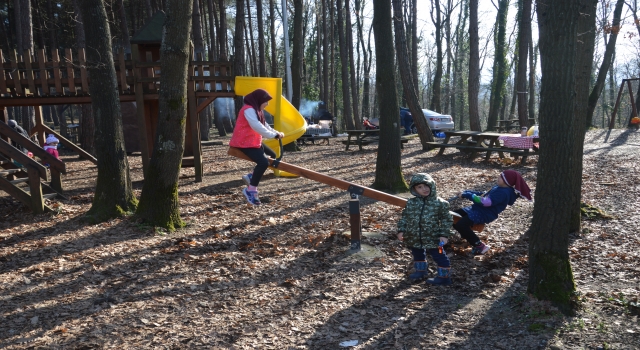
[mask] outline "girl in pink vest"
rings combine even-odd
[[[239,149],[257,164],[254,169],[253,172],[242,176],[243,181],[247,184],[247,188],[243,189],[243,193],[249,203],[253,205],[260,205],[257,188],[261,178],[269,165],[268,157],[276,158],[275,152],[261,143],[263,138],[284,138],[284,134],[273,129],[266,122],[263,111],[268,104],[268,101],[272,99],[268,92],[262,89],[257,89],[244,97],[244,105],[241,109],[237,117],[236,124],[229,145]]]
[[[46,151],[57,159],[60,159],[59,154],[57,148],[59,141],[53,134],[50,134],[46,139],[46,146],[44,146],[44,150]]]

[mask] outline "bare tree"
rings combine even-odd
[[[82,148],[89,153],[96,156],[95,139],[95,120],[92,115],[92,106],[84,103],[81,108],[80,137],[80,143]],[[86,39],[83,24],[83,20],[79,5],[79,0],[74,0],[73,3],[76,15],[75,28],[75,35],[77,48],[85,48]],[[52,112],[56,111],[52,107]]]
[[[372,187],[383,191],[398,192],[406,191],[408,187],[402,174],[401,165],[400,136],[399,109],[396,86],[394,55],[388,54],[394,51],[391,18],[391,3],[387,0],[373,0],[374,14],[372,25],[374,33],[376,52],[376,91],[379,101],[385,101],[378,104],[380,125],[381,130],[376,165],[375,180]]]
[[[124,145],[121,108],[118,93],[116,75],[111,44],[111,35],[107,19],[107,14],[102,0],[83,0],[78,3],[82,16],[87,48],[86,54],[88,70],[91,80],[90,90],[92,103],[92,110],[96,126],[95,143],[98,166],[98,173],[95,193],[91,209],[86,214],[86,219],[91,222],[100,222],[132,212],[136,209],[137,201],[133,193],[128,162]]]
[[[191,29],[192,12],[191,8],[193,0],[173,0],[168,0],[167,18],[161,48],[161,86],[168,87],[160,90],[159,103],[159,120],[155,137],[153,153],[146,173],[139,206],[137,214],[150,224],[172,230],[185,225],[180,217],[178,193],[178,180],[184,149],[187,108],[187,83],[189,56],[189,37]]]
[[[299,109],[302,95],[302,66],[304,41],[303,26],[303,20],[304,4],[302,0],[294,0],[293,33],[293,47],[291,60],[292,86],[293,90],[291,103],[297,108]],[[286,27],[284,30],[288,30]]]
[[[338,31],[341,66],[342,91],[343,103],[343,115],[348,129],[361,128],[362,124],[354,121],[352,117],[351,99],[349,90],[350,86],[349,82],[349,58],[347,46],[347,40],[345,34],[346,29],[345,28],[343,16],[344,12],[342,0],[337,0],[336,4]]]
[[[593,119],[593,115],[597,104],[605,84],[605,81],[615,53],[615,47],[618,34],[620,30],[620,24],[622,9],[625,3],[625,0],[618,0],[613,13],[613,19],[611,25],[604,28],[605,33],[609,33],[609,39],[606,43],[605,51],[601,65],[599,69],[595,84],[589,97],[585,128],[588,128],[594,126]],[[639,23],[636,11],[631,10],[635,23]]]
[[[432,99],[430,103],[430,109],[438,112],[442,112],[441,101],[441,86],[443,70],[443,61],[442,38],[442,31],[443,23],[441,17],[440,0],[431,0],[431,18],[435,28],[436,54],[436,65],[432,88]],[[435,19],[434,16],[434,11],[435,13]]]
[[[392,0],[393,8],[393,20],[395,32],[395,46],[399,69],[405,96],[412,115],[414,116],[413,121],[417,128],[423,150],[429,150],[427,142],[433,141],[433,135],[427,123],[418,100],[417,91],[417,87],[412,84],[414,80],[411,73],[411,68],[407,50],[406,37],[404,27],[404,23],[402,19],[402,7],[401,0]]]
[[[262,78],[267,76],[266,67],[265,51],[264,32],[264,24],[263,13],[262,0],[256,0],[256,12],[257,20],[258,42],[258,60],[259,74]]]
[[[544,141],[540,148],[535,205],[529,235],[529,276],[528,291],[538,298],[550,301],[567,313],[571,312],[572,306],[571,300],[575,287],[568,251],[569,245],[569,234],[573,229],[576,212],[579,223],[579,202],[582,179],[582,156],[585,118],[589,87],[588,81],[591,71],[595,33],[595,13],[597,0],[557,0],[552,2],[537,0],[537,11],[542,78],[540,92],[540,126]]]
[[[269,0],[269,9],[270,29],[271,51],[271,77],[278,77],[277,50],[275,29],[275,0]]]
[[[469,5],[470,17],[469,34],[469,57],[469,81],[468,85],[469,111],[470,129],[476,131],[481,131],[479,114],[478,97],[479,99],[480,69],[479,40],[478,29],[478,0],[470,0]]]
[[[220,25],[218,29],[219,41],[219,46],[220,44],[219,51],[220,55],[219,59],[225,62],[228,58],[227,53],[227,32],[226,11],[225,0],[219,0],[218,5],[219,10],[220,14]]]
[[[518,54],[517,79],[516,77],[517,85],[516,91],[517,95],[518,115],[520,125],[528,125],[527,90],[527,72],[528,56],[531,39],[531,10],[532,0],[520,0],[519,38],[518,43]]]
[[[492,131],[497,123],[498,116],[503,105],[503,99],[506,93],[506,80],[508,73],[506,58],[507,48],[506,41],[507,19],[509,0],[499,0],[495,27],[494,48],[493,77],[491,87],[490,107],[489,112],[487,129]]]

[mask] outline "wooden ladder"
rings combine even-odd
[[[44,166],[25,155],[5,141],[0,138],[0,190],[4,191],[27,206],[36,214],[54,211],[45,203],[45,199],[52,199],[62,195],[50,186],[40,180],[49,181],[49,173]]]

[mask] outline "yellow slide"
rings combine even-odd
[[[270,114],[274,116],[274,129],[286,134],[282,141],[284,145],[293,142],[306,132],[307,124],[305,119],[299,112],[282,94],[282,78],[276,78],[236,76],[235,81],[235,93],[240,96],[244,96],[259,88],[266,90],[273,98],[269,103],[266,109]],[[263,143],[275,151],[278,156],[280,156],[279,144],[277,139],[263,140]],[[275,173],[278,176],[297,176],[276,170]]]

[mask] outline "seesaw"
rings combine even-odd
[[[391,204],[403,208],[406,206],[406,199],[360,185],[355,184],[304,168],[280,161],[281,157],[277,159],[269,158],[270,168],[280,170],[335,187],[348,191],[351,197],[349,204],[351,235],[351,250],[360,250],[361,230],[359,196],[364,196]],[[245,160],[252,161],[242,151],[234,147],[229,147],[228,154]],[[484,229],[484,224],[477,224],[471,227],[475,232],[482,232]],[[454,224],[461,219],[460,215],[454,212],[450,212],[453,218]]]

